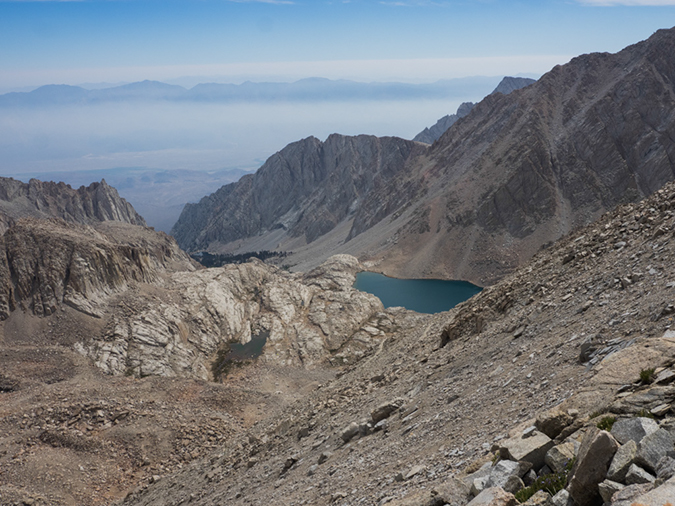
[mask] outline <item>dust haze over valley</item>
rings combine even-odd
[[[0,95],[0,175],[27,181],[32,177],[42,180],[63,181],[76,187],[104,178],[144,216],[150,225],[168,233],[186,202],[194,202],[261,166],[267,158],[291,142],[313,135],[323,139],[334,132],[348,135],[367,134],[410,138],[445,114],[453,113],[462,102],[476,102],[493,90],[501,76],[447,80],[428,85],[361,83],[317,79],[285,84],[211,85],[227,95],[177,99],[163,94],[164,90],[189,92],[184,88],[147,82],[94,91],[107,96],[92,99],[72,98],[72,93],[92,93],[77,87],[45,87],[36,91]],[[137,88],[142,95],[133,95]]]

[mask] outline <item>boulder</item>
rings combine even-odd
[[[342,432],[340,438],[346,443],[348,442],[355,436],[359,433],[359,425],[355,422],[351,422]]]
[[[551,496],[547,492],[540,490],[531,497],[526,502],[522,503],[521,502],[522,506],[551,506]]]
[[[398,409],[400,408],[404,401],[396,399],[398,400],[386,402],[381,404],[371,412],[371,416],[373,424],[376,424],[382,420],[387,418]]]
[[[552,439],[556,437],[568,426],[575,420],[574,414],[557,407],[538,415],[535,424],[535,426],[538,430]]]
[[[655,472],[659,461],[665,456],[675,458],[675,446],[671,434],[663,428],[658,430],[644,437],[639,443],[636,459],[636,463],[640,465],[651,472]]]
[[[554,446],[554,442],[546,435],[536,430],[533,434],[526,438],[518,437],[508,439],[502,442],[499,450],[500,458],[517,461],[525,461],[530,463],[536,471],[543,466],[546,453]]]
[[[578,506],[593,506],[600,498],[598,486],[605,478],[612,460],[619,446],[611,434],[593,427],[587,433],[583,440],[574,466],[570,476],[568,490],[572,498]]]
[[[675,504],[675,478],[672,478],[662,485],[642,495],[638,496],[635,502],[641,506],[666,506],[669,504]]]
[[[611,463],[607,476],[608,479],[617,482],[623,482],[630,467],[634,462],[637,454],[637,445],[635,441],[630,440],[618,449]]]
[[[652,419],[644,417],[635,417],[631,418],[618,419],[613,425],[611,431],[612,435],[619,443],[624,444],[631,440],[638,443],[646,436],[656,431],[659,427],[657,423]]]
[[[499,487],[492,487],[484,490],[466,505],[469,506],[517,506],[518,503],[514,495],[505,491]]]
[[[565,488],[557,493],[551,498],[551,502],[552,506],[574,506],[573,501],[569,495],[569,493]]]
[[[531,468],[531,464],[527,462],[518,462],[507,460],[502,460],[498,462],[491,468],[485,488],[494,487],[501,487],[507,490],[506,484],[512,476],[519,479],[524,476],[527,471]]]
[[[625,480],[626,485],[640,484],[649,483],[653,483],[657,478],[638,466],[632,463],[626,475]]]
[[[641,390],[615,401],[610,408],[611,412],[621,414],[634,414],[644,410],[650,410],[664,404],[671,404],[675,399],[675,385],[671,385],[662,386],[654,386],[646,390]]]
[[[646,493],[653,489],[654,485],[650,483],[646,484],[634,485],[627,486],[615,493],[612,498],[611,506],[632,506],[636,499]]]
[[[614,481],[609,480],[605,480],[598,485],[599,493],[605,503],[609,504],[611,500],[613,495],[617,492],[626,487],[622,484]]]
[[[658,479],[665,481],[675,476],[675,459],[668,456],[665,456],[659,460],[656,470]]]
[[[575,458],[574,443],[568,442],[553,447],[545,454],[545,462],[554,473],[563,471],[570,461]]]

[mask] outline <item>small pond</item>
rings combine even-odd
[[[247,361],[254,359],[260,356],[269,336],[269,331],[263,331],[253,337],[247,344],[234,343],[228,344],[218,351],[216,360],[212,364],[212,372],[215,380],[218,381],[222,378],[227,376],[233,367],[238,367],[247,363]]]
[[[378,296],[385,308],[399,306],[421,313],[432,314],[448,310],[480,292],[481,288],[468,282],[462,281],[451,281],[431,279],[401,279],[388,277],[378,273],[368,272],[359,272],[356,277],[354,288]]]

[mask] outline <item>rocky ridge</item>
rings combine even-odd
[[[175,231],[182,247],[238,252],[250,249],[279,249],[293,252],[284,260],[300,271],[313,267],[333,252],[350,253],[382,272],[399,277],[465,279],[484,286],[500,279],[535,254],[541,246],[552,242],[579,226],[589,223],[620,203],[640,200],[673,178],[675,107],[675,64],[667,56],[675,46],[675,29],[657,31],[651,38],[613,54],[585,54],[551,70],[534,84],[508,94],[489,95],[449,129],[434,145],[398,158],[404,164],[359,196],[356,207],[350,207],[354,199],[329,199],[326,191],[325,202],[338,203],[341,214],[328,212],[321,199],[311,200],[313,222],[320,234],[302,234],[312,227],[294,228],[298,217],[280,212],[263,227],[230,237],[216,232],[221,209],[227,208],[238,223],[256,222],[257,206],[268,203],[265,192],[252,192],[241,208],[234,205],[240,200],[233,187],[205,200],[201,208],[186,208],[181,222],[192,226],[204,222],[199,241],[184,237],[178,226]],[[258,171],[258,179],[267,172]],[[273,181],[273,171],[266,176]]]
[[[386,180],[403,169],[405,162],[418,148],[415,143],[394,137],[379,138],[363,135],[352,137],[333,134],[323,143],[313,136],[291,144],[271,157],[255,174],[243,176],[239,181],[222,187],[196,204],[187,204],[170,233],[186,251],[206,249],[214,242],[226,243],[277,231],[311,242],[331,230],[340,222],[352,215],[371,191],[382,186]]]
[[[454,114],[447,115],[439,119],[433,126],[425,128],[412,139],[417,142],[421,142],[431,144],[440,138],[456,121],[470,113],[475,104],[471,102],[463,102],[458,108],[456,113]]]
[[[674,487],[669,460],[674,452],[675,398],[670,382],[675,376],[675,342],[672,331],[672,263],[675,258],[675,185],[670,183],[642,203],[625,205],[537,254],[527,265],[448,313],[426,316],[394,308],[387,310],[398,330],[336,378],[272,417],[255,424],[244,436],[225,445],[220,451],[127,496],[123,504],[262,504],[282,500],[283,504],[389,504],[393,505],[446,504],[516,504],[511,493],[541,474],[557,469],[575,455],[577,459],[568,476],[566,492],[556,492],[555,499],[539,492],[528,504],[596,504],[599,496],[614,506],[637,503],[662,506]],[[637,424],[647,428],[635,440],[635,457],[622,428]],[[607,416],[616,419],[610,432],[597,429]],[[587,462],[598,462],[604,459],[591,480]],[[656,376],[653,384],[640,378],[650,368]],[[644,422],[635,416],[652,416],[656,420]],[[615,470],[628,468],[626,478]]]
[[[459,106],[456,113],[445,116],[441,118],[432,126],[426,128],[412,139],[417,142],[423,142],[428,144],[432,144],[437,140],[459,119],[468,115],[475,105],[473,102],[465,102]],[[505,76],[492,93],[493,94],[498,93],[507,94],[530,85],[537,81],[533,79],[513,77]]]
[[[0,233],[2,233],[20,218],[24,217],[47,218],[60,218],[68,222],[83,224],[91,224],[103,221],[116,221],[145,226],[145,221],[126,200],[120,197],[115,188],[111,187],[103,180],[99,183],[93,183],[87,187],[83,186],[76,190],[64,183],[44,182],[34,179],[26,183],[10,178],[0,177]]]

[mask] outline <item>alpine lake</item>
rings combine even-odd
[[[385,308],[400,306],[421,313],[432,314],[447,311],[481,291],[481,288],[468,282],[464,281],[429,279],[401,279],[388,277],[378,273],[364,271],[357,274],[353,287],[357,289],[378,296]]]

